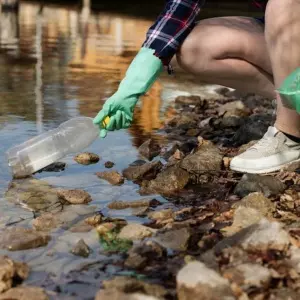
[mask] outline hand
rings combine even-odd
[[[152,85],[162,71],[163,67],[160,59],[154,55],[155,50],[142,47],[128,68],[125,78],[121,82],[117,92],[106,101],[102,109],[94,119],[94,124],[98,124],[100,129],[100,137],[104,138],[107,134],[107,130],[112,131],[118,129],[124,129],[130,127],[133,117],[133,112],[136,104],[140,96],[144,94]],[[105,124],[105,118],[110,117],[108,124]]]
[[[100,130],[100,134],[99,134],[101,138],[105,138],[107,134],[107,131],[112,131],[116,130],[129,128],[133,119],[133,112],[136,104],[138,100],[137,97],[131,96],[130,97],[123,95],[119,92],[117,92],[108,99],[107,99],[102,109],[94,119],[92,123],[99,125]],[[110,117],[108,123],[106,123],[106,117]]]

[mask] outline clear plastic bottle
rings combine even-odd
[[[86,117],[77,117],[62,123],[58,128],[46,132],[10,149],[6,152],[8,163],[11,168],[14,177],[21,177],[29,175],[41,169],[62,158],[68,154],[78,152],[89,146],[97,137],[99,132],[98,127],[93,124],[93,119]]]

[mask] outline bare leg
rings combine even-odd
[[[269,0],[266,12],[266,20],[265,35],[273,70],[275,85],[276,88],[280,87],[285,78],[300,65],[300,34],[299,36],[300,21],[299,17],[300,11],[300,0]],[[300,117],[297,112],[283,107],[280,97],[278,95],[277,100],[278,107],[277,114],[277,119],[275,125],[278,129],[287,133],[300,137]]]
[[[199,81],[218,84],[234,88],[246,92],[254,92],[272,99],[276,97],[273,80],[271,64],[264,35],[264,27],[255,20],[251,18],[243,17],[223,17],[203,20],[197,25],[185,41],[177,55],[177,60],[180,66],[185,70],[196,75],[199,79]]]

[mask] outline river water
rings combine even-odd
[[[0,134],[1,138],[0,155],[0,226],[4,228],[7,224],[24,218],[23,226],[29,226],[33,216],[31,211],[14,202],[8,202],[4,195],[12,178],[4,154],[8,149],[44,131],[55,128],[62,122],[77,116],[95,116],[104,102],[116,89],[125,72],[128,65],[136,53],[144,39],[147,28],[151,25],[151,21],[127,16],[91,11],[87,6],[80,9],[71,6],[67,7],[46,5],[42,8],[39,3],[21,2],[18,11],[2,11],[0,19]],[[178,95],[200,94],[211,95],[216,87],[196,84],[194,79],[179,71],[172,77],[164,74],[141,101],[137,109],[134,124],[129,130],[110,133],[105,140],[98,139],[86,150],[101,155],[101,160],[98,164],[87,166],[78,165],[71,155],[62,160],[67,163],[66,171],[55,173],[45,172],[35,175],[35,178],[44,180],[56,187],[86,189],[94,200],[84,208],[77,208],[82,214],[104,209],[107,203],[114,200],[132,200],[142,198],[137,192],[138,186],[129,182],[121,186],[113,187],[94,176],[95,172],[105,170],[104,162],[108,160],[115,162],[115,169],[120,171],[139,158],[136,148],[150,137],[158,138],[157,128],[159,129],[173,99]],[[95,234],[60,232],[53,233],[52,242],[46,247],[32,250],[11,252],[1,251],[11,257],[27,261],[33,270],[27,283],[49,287],[49,273],[53,274],[51,282],[61,281],[63,275],[83,264],[99,261],[99,244]],[[68,253],[71,246],[82,236],[94,251],[88,259],[80,259]],[[78,299],[90,298],[93,296],[83,293]],[[121,217],[133,218],[125,212],[117,215]],[[69,285],[65,292],[72,293],[73,286]],[[106,272],[116,272],[112,270],[103,272],[104,279]],[[164,201],[161,197],[155,195],[159,200]],[[82,291],[79,284],[76,289]]]

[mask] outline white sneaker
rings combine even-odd
[[[284,166],[292,162],[300,160],[300,143],[297,143],[291,140],[281,132],[274,127],[269,127],[268,130],[261,140],[247,150],[243,153],[233,158],[230,164],[230,168],[235,171],[258,174],[271,172],[279,170]]]

